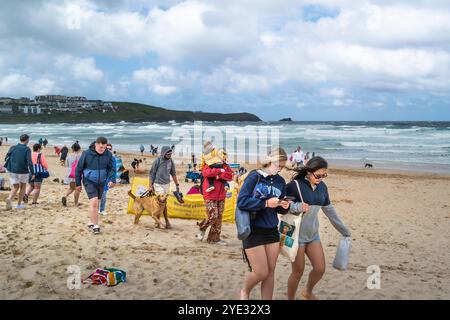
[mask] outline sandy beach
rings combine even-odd
[[[87,198],[83,190],[81,198],[82,207],[76,208],[71,197],[68,207],[63,207],[60,200],[68,187],[52,180],[64,178],[67,168],[60,166],[52,148],[47,147],[44,152],[50,165],[51,177],[44,182],[39,205],[22,210],[5,211],[4,200],[8,192],[0,192],[0,263],[2,270],[0,277],[0,299],[235,299],[242,284],[247,267],[241,257],[241,243],[236,237],[235,224],[223,223],[223,239],[229,243],[227,247],[209,245],[195,240],[196,224],[193,220],[171,219],[173,230],[155,229],[150,217],[142,217],[140,225],[133,225],[133,216],[126,213],[129,185],[119,185],[108,193],[107,217],[101,217],[102,235],[96,236],[87,230]],[[353,233],[353,244],[348,271],[334,270],[332,263],[340,236],[327,220],[321,213],[321,237],[327,263],[327,272],[314,291],[320,299],[450,299],[450,176],[442,174],[406,173],[389,170],[382,171],[331,167],[326,181],[332,200],[340,216]],[[121,268],[127,272],[127,282],[112,288],[84,285],[78,290],[69,290],[67,286],[67,268],[71,265],[79,265],[82,275],[86,276],[96,268],[105,266]],[[286,284],[291,269],[287,258],[280,256],[277,264],[274,299],[286,299]],[[369,265],[378,265],[381,269],[381,289],[369,290],[366,285],[369,275],[366,271]],[[180,164],[177,169],[182,192],[186,192],[190,184],[184,182],[185,164]],[[142,167],[145,176],[154,158],[147,156]],[[128,166],[135,154],[120,153]],[[308,261],[300,286],[305,285],[310,266]],[[4,159],[8,146],[0,146],[0,162]],[[251,299],[260,299],[259,286],[252,293]]]

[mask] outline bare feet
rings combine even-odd
[[[166,224],[165,228],[168,229],[172,229],[172,228],[171,224],[167,223],[169,224]]]
[[[249,300],[249,295],[246,293],[245,293],[244,289],[241,289],[240,294],[240,300]]]
[[[301,296],[306,300],[319,300],[312,292],[308,292],[305,287],[301,291]]]

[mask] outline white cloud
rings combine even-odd
[[[181,73],[177,73],[173,68],[166,66],[161,66],[157,68],[140,69],[133,72],[133,81],[138,84],[143,83],[147,85],[148,90],[156,94],[161,95],[169,95],[174,93],[177,91],[177,87],[173,84],[179,83],[184,81],[184,77]]]
[[[21,81],[29,84],[33,91],[44,91],[50,88],[82,91],[89,87],[115,97],[132,92],[152,93],[167,98],[188,92],[193,96],[222,94],[232,96],[276,92],[289,89],[300,93],[308,91],[318,99],[337,106],[354,104],[360,91],[421,93],[449,97],[450,88],[450,2],[441,0],[429,1],[384,0],[319,0],[289,1],[252,0],[246,1],[231,0],[145,1],[138,0],[116,1],[97,0],[59,1],[47,0],[42,6],[35,2],[7,4],[23,10],[4,10],[0,17],[0,62],[1,83],[6,92],[27,92],[15,84]],[[125,84],[110,78],[107,70],[98,69],[95,62],[103,56],[111,57],[120,64],[123,58],[135,58],[143,68],[120,75],[128,79]],[[323,6],[335,9],[336,16],[323,18],[315,22],[300,20],[303,5]],[[289,104],[302,103],[303,97],[297,96],[289,100]]]
[[[157,84],[153,86],[153,92],[160,95],[169,95],[177,91],[177,88],[174,86],[162,86]]]
[[[300,109],[303,109],[304,108],[306,104],[304,102],[300,101],[296,103],[296,107]]]
[[[81,80],[98,81],[102,79],[104,75],[102,71],[96,68],[95,64],[95,60],[92,58],[79,58],[71,56],[66,54],[55,57],[55,65],[60,71],[73,76],[73,78]]]
[[[5,76],[0,79],[0,92],[4,95],[16,95],[19,93],[24,96],[30,96],[46,94],[50,93],[51,91],[55,89],[55,83],[51,80],[45,78],[33,79],[26,75],[21,74],[17,73],[12,73]]]
[[[329,89],[325,89],[321,90],[321,94],[324,96],[329,97],[341,98],[345,96],[346,94],[344,89],[340,88],[331,88]]]

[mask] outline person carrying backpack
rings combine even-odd
[[[75,206],[78,206],[79,204],[80,191],[76,190],[75,172],[78,162],[81,156],[81,148],[78,143],[74,143],[71,147],[71,153],[68,155],[66,163],[67,167],[68,167],[66,180],[69,184],[69,188],[66,193],[64,197],[62,197],[62,202],[63,206],[67,206],[67,198],[70,194],[74,193],[74,200]]]
[[[150,170],[149,177],[149,190],[154,191],[157,195],[162,194],[168,194],[170,187],[170,177],[172,177],[176,185],[176,191],[179,192],[179,183],[176,174],[175,164],[172,159],[172,149],[168,146],[163,146],[161,150],[161,156],[154,161]],[[164,216],[167,229],[170,229],[170,223],[168,219],[167,212],[167,206],[164,209]]]
[[[107,149],[108,140],[104,137],[99,137],[90,145],[89,149],[83,152],[78,162],[75,172],[75,177],[76,189],[81,193],[81,185],[82,183],[89,199],[89,219],[88,228],[95,234],[100,234],[100,228],[98,224],[99,214],[99,202],[101,199],[106,183],[110,189],[116,184],[116,177],[112,153]]]

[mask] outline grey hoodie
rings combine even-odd
[[[169,146],[163,146],[161,150],[161,156],[153,162],[152,166],[150,170],[149,176],[152,182],[158,184],[170,184],[170,177],[176,175],[175,165],[172,159],[166,159],[165,156],[168,152],[172,150]]]
[[[310,242],[319,236],[319,213],[321,208],[335,229],[344,236],[347,237],[351,236],[351,232],[340,219],[337,214],[335,209],[331,203],[326,185],[322,182],[313,189],[308,181],[304,179],[297,180],[301,189],[302,197],[299,194],[296,181],[292,181],[287,185],[286,194],[289,196],[293,196],[297,199],[290,206],[289,213],[298,214],[301,212],[302,203],[302,199],[309,204],[310,209],[305,213],[303,214],[299,234],[299,242],[306,243]]]

